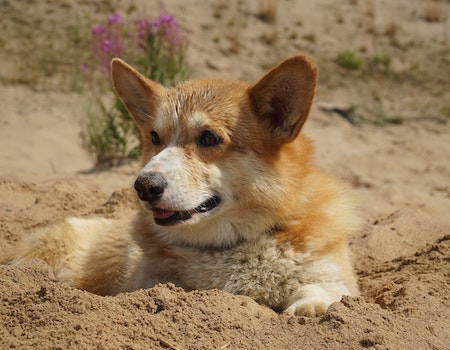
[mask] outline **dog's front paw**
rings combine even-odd
[[[338,290],[334,287],[315,284],[305,285],[300,288],[287,300],[286,307],[284,312],[291,315],[302,316],[316,316],[324,314],[332,303],[339,300],[343,294],[346,294],[344,290]]]
[[[289,306],[284,312],[290,315],[301,316],[316,316],[324,314],[328,308],[331,304],[329,301],[314,297],[308,297],[310,298],[305,298],[298,300]]]

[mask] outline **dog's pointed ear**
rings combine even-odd
[[[141,127],[150,120],[152,120],[160,98],[166,89],[163,86],[150,80],[141,74],[121,59],[114,58],[111,63],[111,75],[114,88],[119,97],[127,109],[133,117],[137,125]]]
[[[271,135],[272,139],[277,143],[284,143],[293,141],[300,131],[308,116],[314,97],[317,80],[317,69],[314,63],[305,56],[296,56],[285,61],[271,70],[253,86],[249,89],[249,95],[253,109]]]

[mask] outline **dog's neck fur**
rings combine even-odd
[[[136,239],[141,246],[153,245],[157,242],[164,246],[167,245],[201,249],[224,250],[248,241],[254,241],[262,237],[270,234],[278,229],[277,223],[272,220],[268,220],[259,212],[251,213],[251,211],[245,213],[245,219],[239,220],[235,218],[233,220],[223,216],[209,220],[204,223],[192,225],[187,224],[180,224],[173,227],[162,227],[155,224],[151,214],[143,208],[136,218],[135,225],[143,228],[137,230]],[[248,217],[253,215],[256,219],[252,221],[252,225],[248,225]],[[148,228],[152,228],[150,236]],[[271,217],[266,214],[266,218]]]

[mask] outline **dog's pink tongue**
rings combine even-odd
[[[174,211],[157,208],[152,208],[152,211],[155,218],[160,219],[164,219],[168,218],[173,215],[174,215],[175,212]]]

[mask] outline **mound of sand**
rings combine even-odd
[[[15,265],[1,265],[0,270],[1,318],[0,341],[3,348],[113,348],[144,349],[159,347],[173,349],[249,349],[262,348],[273,349],[288,348],[311,349],[390,348],[394,349],[419,348],[444,349],[450,342],[448,323],[450,316],[448,285],[449,279],[450,236],[448,227],[438,225],[426,215],[416,210],[407,209],[370,222],[351,242],[362,293],[360,298],[344,297],[342,301],[334,304],[322,318],[292,317],[278,314],[247,297],[231,295],[217,290],[187,292],[170,284],[163,284],[153,288],[111,297],[103,297],[75,289],[56,281],[50,267],[38,260]],[[2,215],[0,224],[4,233],[3,252],[13,251],[18,232],[55,221],[66,215],[98,215],[116,217],[136,208],[132,190],[125,189],[114,192],[109,198],[97,187],[86,180],[58,179],[39,183],[5,180],[0,184],[1,193],[6,195],[0,205]]]

